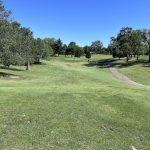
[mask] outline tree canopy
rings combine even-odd
[[[148,54],[149,56],[149,63],[150,61],[150,31],[148,30],[133,30],[132,28],[128,27],[124,28],[122,28],[118,34],[117,37],[113,37],[112,36],[111,41],[108,47],[108,48],[112,54],[113,57],[119,57],[117,58],[126,57],[127,61],[128,62],[131,57],[134,56],[134,57],[137,56],[137,61],[140,55]],[[149,51],[148,49],[149,47]]]

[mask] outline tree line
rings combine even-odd
[[[35,39],[32,32],[29,28],[23,27],[22,28],[21,24],[15,21],[12,21],[10,17],[11,16],[11,12],[6,9],[3,4],[3,2],[4,1],[0,0],[0,63],[1,63],[5,66],[9,67],[11,65],[22,65],[26,66],[26,70],[30,70],[29,65],[35,63],[39,63],[41,58],[45,58],[48,57],[52,50],[50,46],[49,45],[49,40],[47,39],[42,40],[39,38]]]
[[[57,56],[62,55],[74,57],[78,57],[91,53],[99,54],[101,53],[105,53],[105,50],[101,41],[98,41],[92,42],[91,46],[87,46],[83,47],[79,46],[74,42],[71,42],[67,45],[63,43],[61,39],[48,38],[42,39],[38,38],[34,38],[33,33],[30,29],[31,28],[22,27],[22,26],[19,22],[11,20],[11,12],[5,8],[5,7],[2,0],[0,0],[0,63],[7,67],[10,67],[10,65],[22,65],[26,66],[26,70],[29,70],[30,68],[29,66],[33,64],[39,64],[41,59],[45,59],[49,57],[50,56]]]
[[[140,55],[149,55],[149,63],[150,61],[150,30],[134,30],[128,27],[122,28],[116,37],[112,37],[109,46],[106,48],[104,47],[102,42],[98,40],[91,43],[91,45],[82,47],[78,45],[74,42],[70,42],[68,45],[63,43],[61,39],[49,38],[43,38],[45,39],[38,38],[34,38],[33,33],[29,28],[23,27],[19,22],[11,20],[11,11],[7,10],[3,4],[3,0],[0,0],[0,63],[7,67],[14,65],[25,66],[27,71],[30,69],[30,65],[35,64],[40,64],[40,60],[48,58],[50,56],[56,56],[63,55],[66,57],[70,56],[71,57],[80,57],[84,55],[88,60],[91,58],[91,54],[111,54],[114,58],[118,57],[119,59],[126,56],[128,62],[131,57],[136,56],[138,61]]]

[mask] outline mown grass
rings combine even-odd
[[[120,65],[119,69],[122,73],[126,75],[131,79],[139,83],[146,85],[150,85],[150,67],[148,63],[147,64],[148,60],[148,55],[147,57],[145,56],[140,56],[139,61],[135,61],[137,60],[134,58],[131,59],[128,64],[125,61],[125,59],[123,59],[120,61],[118,61],[118,65],[120,62],[121,66]]]
[[[86,58],[67,58],[62,57],[58,58],[52,58],[48,61],[43,61],[44,64],[39,66],[38,65],[32,66],[31,71],[25,72],[23,67],[14,67],[23,71],[16,71],[0,69],[0,72],[11,73],[19,76],[19,79],[0,78],[0,149],[5,150],[17,149],[22,150],[54,150],[58,149],[62,150],[73,149],[100,150],[98,149],[107,150],[129,150],[132,145],[139,150],[149,150],[150,146],[149,140],[150,138],[150,90],[138,87],[130,86],[116,79],[110,72],[108,68],[89,67],[85,64],[88,64]],[[106,56],[94,56],[91,61],[110,58],[110,56]]]

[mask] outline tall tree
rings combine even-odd
[[[22,41],[21,47],[22,45],[21,51],[22,49],[21,54],[21,55],[24,60],[26,67],[27,72],[29,69],[30,71],[30,63],[33,58],[33,56],[31,52],[33,39],[33,33],[29,30],[31,29],[27,28],[24,27],[20,29],[21,39],[22,40],[21,43]]]
[[[0,57],[1,63],[5,64],[4,65],[9,67],[11,62],[10,61],[11,55],[9,51],[10,44],[8,43],[11,43],[11,34],[10,36],[11,27],[9,21],[9,19],[11,12],[6,9],[3,4],[3,2],[4,1],[0,0]],[[7,61],[6,59],[7,56]]]
[[[145,43],[147,44],[149,48],[148,52],[149,58],[148,62],[150,63],[150,29],[148,30],[145,29],[143,32],[144,34]]]
[[[101,41],[94,41],[93,43],[92,41],[91,47],[91,51],[96,53],[97,54],[101,54],[102,52],[103,45]]]
[[[65,56],[71,55],[71,58],[73,56],[75,52],[76,44],[75,42],[70,42],[67,48],[66,47]]]
[[[129,57],[131,53],[132,49],[132,45],[131,47],[132,43],[131,39],[132,31],[133,31],[132,28],[128,27],[124,28],[123,27],[120,31],[120,32],[117,37],[117,40],[119,44],[120,49],[122,49],[124,54],[125,54],[127,59],[126,58],[127,62],[129,61]]]
[[[85,54],[87,54],[85,56],[88,60],[89,63],[91,57],[90,48],[87,46],[85,50]]]
[[[35,61],[35,63],[39,64],[40,63],[40,59],[43,58],[45,48],[44,50],[44,48],[45,44],[44,46],[44,41],[42,39],[38,38],[36,39],[34,39],[33,44],[33,54]]]
[[[111,37],[111,42],[108,47],[109,50],[110,48],[111,53],[114,58],[118,57],[120,59],[122,56],[123,58],[123,52],[120,48],[119,45],[119,41],[118,43],[117,38],[113,37]]]
[[[137,61],[139,59],[139,55],[142,54],[143,44],[143,35],[141,31],[139,30],[134,30],[131,35],[131,43],[132,51],[134,55],[137,55]]]
[[[62,43],[61,39],[58,39],[54,45],[54,50],[53,48],[54,52],[54,55],[58,54],[57,55],[59,56],[62,49],[62,47],[63,43]]]

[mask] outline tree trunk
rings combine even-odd
[[[127,53],[127,56],[126,61],[129,62],[129,55]]]
[[[30,69],[30,62],[28,61],[26,65],[26,70],[29,71]]]
[[[137,62],[139,59],[139,55],[137,53]]]
[[[37,61],[38,63],[39,65],[40,63],[40,59],[39,57]]]

